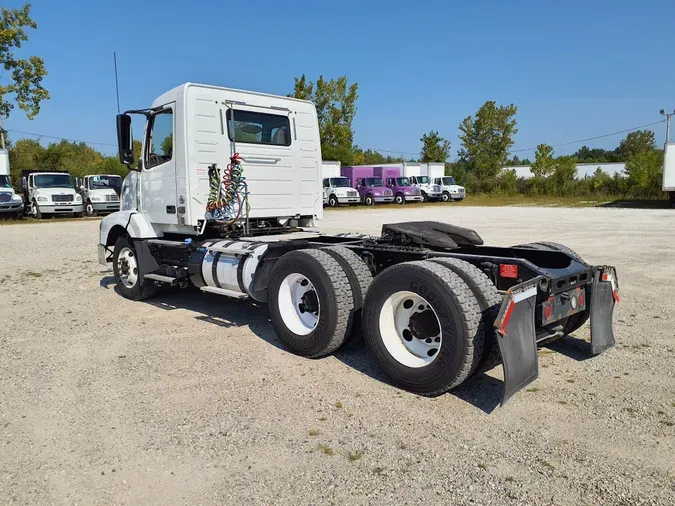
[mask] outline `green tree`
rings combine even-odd
[[[652,151],[656,149],[655,136],[654,132],[650,130],[638,130],[628,134],[620,143],[616,151],[616,152],[625,162],[636,156],[642,154]]]
[[[517,131],[515,116],[518,108],[512,104],[505,106],[497,106],[495,101],[488,101],[479,108],[475,115],[465,118],[459,126],[460,132],[459,138],[463,146],[458,152],[459,158],[466,163],[467,171],[474,173],[479,180],[494,179],[506,163],[509,149],[513,146],[513,138]]]
[[[53,143],[49,145],[45,152],[42,165],[45,170],[60,170],[69,172],[74,177],[81,177],[88,174],[95,173],[94,168],[102,162],[104,157],[101,153],[82,142],[74,142],[66,140],[57,143]]]
[[[164,155],[168,156],[172,156],[173,144],[173,136],[174,135],[170,134],[168,136],[164,138],[161,144],[161,148]]]
[[[553,150],[552,146],[545,144],[539,144],[535,154],[535,161],[531,165],[531,172],[536,177],[544,178],[548,177],[554,173],[556,168],[555,165],[555,161],[553,157]]]
[[[142,155],[142,142],[139,140],[134,140],[133,142],[133,146],[134,158],[136,161],[140,160]]]
[[[21,173],[25,170],[37,170],[44,169],[44,157],[47,150],[37,140],[31,139],[21,139],[12,144],[9,150],[9,156],[12,184],[18,187],[20,183]]]
[[[573,193],[572,190],[577,173],[576,160],[573,156],[562,156],[555,159],[554,170],[552,176],[555,191],[560,195],[564,195],[569,193]]]
[[[451,147],[451,142],[441,137],[437,131],[431,131],[427,134],[424,134],[421,139],[422,145],[420,160],[422,163],[441,162],[446,162],[449,156]]]
[[[42,58],[35,56],[31,56],[27,59],[16,58],[14,51],[21,48],[22,43],[28,41],[27,28],[37,29],[37,23],[30,18],[30,3],[19,9],[0,8],[0,64],[9,75],[9,84],[0,83],[0,119],[9,117],[15,103],[24,111],[29,119],[33,119],[39,112],[41,102],[50,98],[48,92],[42,85],[42,80],[47,73]]]
[[[315,83],[307,80],[304,73],[302,77],[294,79],[294,88],[293,97],[313,101],[316,107],[320,133],[322,154],[323,158],[327,160],[339,160],[345,165],[350,165],[354,163],[355,156],[353,144],[354,133],[352,126],[356,111],[356,101],[358,97],[358,83],[349,84],[347,75],[326,81],[321,75]]]
[[[640,198],[647,198],[660,196],[662,192],[662,170],[664,159],[662,151],[652,150],[635,154],[626,164],[625,172],[627,176],[626,183],[628,187],[628,191],[634,196]]]

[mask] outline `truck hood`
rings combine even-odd
[[[336,194],[335,195],[340,197],[344,197],[348,196],[350,192],[355,192],[356,190],[350,187],[332,187],[328,189],[330,193]]]
[[[393,195],[393,193],[391,189],[383,187],[368,187],[364,189],[365,194],[366,193],[370,193],[374,196],[389,196]]]
[[[464,186],[454,185],[445,185],[444,184],[443,189],[452,193],[458,193],[462,190],[464,190]]]
[[[22,201],[23,201],[23,198],[15,192],[13,187],[8,188],[0,187],[0,203],[13,201],[16,202],[16,197]],[[9,194],[9,197],[6,196]]]
[[[105,189],[101,189],[89,190],[88,192],[89,196],[95,196],[103,198],[107,195],[111,195],[118,196],[120,195],[112,188],[107,188]]]
[[[74,188],[70,188],[64,187],[66,188],[41,188],[35,189],[33,193],[35,197],[40,196],[48,197],[51,201],[51,195],[61,195],[65,194],[76,195],[77,193]]]

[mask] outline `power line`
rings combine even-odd
[[[51,139],[64,140],[71,142],[77,142],[86,144],[97,145],[109,146],[114,147],[118,146],[115,144],[99,142],[86,141],[82,140],[66,138],[41,134],[33,133],[22,131],[8,129],[7,132],[15,133],[37,137],[42,137]]]

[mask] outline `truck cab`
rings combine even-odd
[[[82,216],[83,211],[82,196],[75,191],[72,177],[66,172],[26,171],[22,172],[22,185],[24,192],[24,200],[29,207],[31,215],[38,219],[46,218],[51,215],[64,214],[71,214],[77,217]]]
[[[23,213],[24,206],[23,199],[20,195],[16,194],[11,183],[10,174],[9,158],[6,150],[0,150],[0,215],[4,216],[8,215],[18,217]]]
[[[432,183],[441,187],[442,193],[441,199],[445,202],[451,201],[460,201],[464,199],[465,195],[465,188],[456,184],[455,179],[451,176],[435,177]]]
[[[419,176],[411,176],[410,179],[412,185],[419,189],[421,193],[423,201],[434,200],[438,200],[442,198],[442,192],[440,186],[432,184],[430,178],[424,175]]]
[[[341,204],[359,204],[361,200],[358,192],[352,188],[349,179],[345,177],[340,176],[338,177],[329,177],[323,179],[323,184],[324,204],[332,207],[336,207]]]
[[[386,179],[386,186],[391,189],[394,195],[394,201],[398,204],[403,204],[407,202],[422,202],[423,198],[420,190],[412,185],[411,180],[407,177],[391,177]]]
[[[373,205],[376,203],[390,203],[394,200],[393,191],[385,186],[381,177],[366,177],[357,179],[356,184],[356,188],[360,195],[362,203],[366,205]]]
[[[120,211],[120,196],[122,185],[122,178],[118,175],[99,175],[88,175],[78,181],[78,189],[82,197],[85,213],[89,216],[94,216],[99,213]]]

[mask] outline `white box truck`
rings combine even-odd
[[[671,208],[675,208],[675,143],[667,143],[665,146],[664,156],[663,179],[663,191],[668,193]]]
[[[550,242],[507,247],[487,247],[475,231],[443,223],[424,221],[383,225],[381,236],[294,234],[303,227],[314,226],[322,216],[321,154],[317,114],[312,102],[280,96],[188,83],[164,93],[148,107],[117,115],[120,161],[133,170],[122,184],[122,209],[101,219],[98,240],[99,262],[112,265],[118,294],[132,300],[148,299],[165,286],[190,287],[236,299],[249,299],[268,304],[271,324],[282,343],[292,352],[312,359],[338,350],[360,328],[373,355],[394,383],[422,395],[439,395],[459,385],[476,372],[494,365],[500,356],[504,369],[504,401],[538,377],[537,343],[575,330],[591,318],[591,352],[597,354],[614,344],[612,317],[618,286],[614,267],[588,265],[566,247]],[[135,167],[130,113],[146,116],[142,159]],[[187,303],[194,292],[185,292]]]
[[[95,175],[87,175],[82,178],[77,178],[76,186],[82,197],[85,212],[87,216],[95,216],[99,213],[108,213],[120,210],[120,198],[122,182],[122,178],[118,175],[111,175],[97,174]]]
[[[452,201],[462,201],[465,197],[465,188],[456,184],[454,178],[450,176],[445,176],[445,163],[427,163],[426,166],[426,172],[434,185],[440,186],[442,194],[440,199],[445,202]]]
[[[403,171],[403,176],[408,177],[410,180],[411,184],[420,190],[422,194],[422,201],[425,202],[432,200],[439,200],[442,198],[442,194],[440,186],[432,184],[428,174],[426,172],[425,164],[414,162],[404,162],[401,164]]]
[[[66,214],[71,214],[75,217],[82,217],[83,209],[82,196],[75,191],[72,177],[66,171],[45,171],[23,170],[21,183],[24,194],[24,201],[30,210],[30,214],[37,219],[42,219],[51,215]]]
[[[359,204],[361,200],[358,191],[353,188],[349,179],[341,175],[341,161],[322,161],[322,170],[323,204],[332,207],[336,207],[341,204],[345,204],[350,205]]]
[[[23,198],[19,195],[15,193],[14,189],[11,183],[11,179],[9,159],[9,155],[7,150],[0,150],[0,215],[5,216],[10,216],[19,217],[23,214],[24,206]]]

